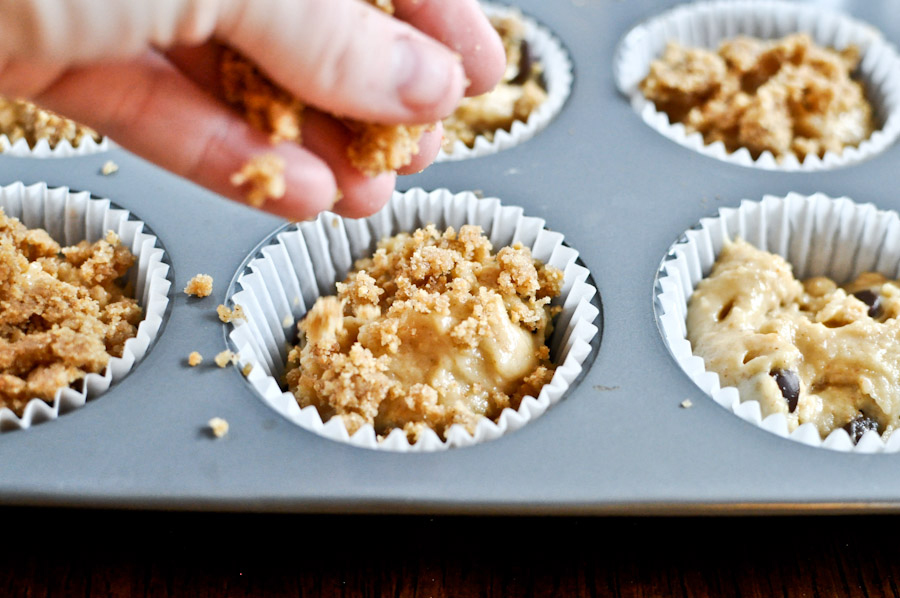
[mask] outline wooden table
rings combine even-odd
[[[263,596],[479,597],[508,596],[626,596],[630,597],[751,596],[868,597],[899,596],[900,565],[896,558],[897,519],[892,517],[638,518],[497,518],[255,515],[6,508],[1,508],[0,597]]]

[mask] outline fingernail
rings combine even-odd
[[[394,79],[398,93],[403,103],[412,109],[427,108],[446,101],[448,95],[455,92],[452,88],[454,79],[461,68],[458,62],[453,60],[450,52],[442,49],[436,45],[417,40],[401,37],[394,43],[393,56]]]

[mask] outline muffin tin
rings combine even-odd
[[[6,504],[292,512],[641,514],[890,511],[900,508],[900,483],[894,474],[897,456],[840,453],[791,442],[738,419],[707,397],[677,366],[660,336],[653,308],[654,282],[661,259],[683,231],[722,208],[768,195],[825,193],[900,211],[893,181],[900,154],[897,144],[871,159],[840,170],[812,173],[767,172],[720,162],[680,146],[649,128],[617,91],[613,78],[613,54],[619,40],[631,27],[673,6],[673,2],[586,0],[553,3],[520,0],[520,7],[554,32],[570,51],[575,75],[572,95],[557,118],[532,140],[485,158],[437,164],[419,175],[400,179],[399,187],[480,191],[546,221],[547,228],[562,232],[591,273],[602,303],[600,344],[568,394],[541,417],[495,441],[436,453],[406,454],[366,450],[324,439],[283,419],[257,397],[235,368],[219,369],[209,363],[226,346],[225,329],[214,314],[239,266],[283,221],[222,200],[117,148],[89,156],[48,160],[0,156],[0,184],[18,180],[88,190],[133,212],[155,232],[172,263],[171,311],[154,347],[124,380],[84,407],[31,429],[0,434],[0,500]],[[827,2],[879,27],[889,41],[900,42],[900,25],[893,0],[874,0],[864,3]],[[214,276],[214,295],[204,299],[188,298],[179,291],[199,271]],[[216,415],[230,422],[229,435],[214,440],[205,423]],[[185,359],[195,349],[207,358],[203,366],[189,369]],[[121,167],[115,175],[100,176],[101,165],[110,158]]]

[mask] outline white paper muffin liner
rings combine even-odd
[[[8,216],[16,217],[30,228],[44,228],[60,245],[69,246],[84,240],[91,242],[104,238],[108,230],[114,230],[137,258],[127,276],[144,311],[144,317],[138,327],[136,336],[126,341],[122,357],[112,358],[101,374],[87,374],[80,385],[81,391],[71,387],[60,388],[51,404],[36,398],[28,402],[20,419],[9,408],[0,408],[0,432],[25,428],[49,420],[84,405],[86,400],[95,398],[121,379],[143,358],[159,331],[168,302],[169,281],[167,277],[169,266],[163,262],[164,250],[156,246],[157,237],[144,231],[144,222],[131,220],[127,210],[113,208],[108,199],[93,199],[88,192],[70,192],[66,187],[48,188],[44,182],[26,186],[21,181],[0,188],[0,206]]]
[[[589,271],[575,262],[579,252],[563,244],[563,234],[546,230],[543,219],[524,216],[522,208],[502,205],[497,198],[479,199],[471,192],[454,194],[444,189],[431,192],[417,189],[395,194],[384,210],[366,219],[352,221],[326,212],[313,221],[287,227],[251,256],[236,278],[230,300],[243,308],[247,320],[235,320],[227,337],[240,357],[238,367],[253,365],[247,379],[265,403],[295,424],[328,438],[366,448],[399,451],[431,451],[477,444],[519,429],[561,399],[580,372],[599,328],[592,323],[600,311],[590,302],[597,290],[587,282]],[[340,416],[323,423],[315,407],[300,408],[294,396],[280,387],[291,342],[295,337],[296,325],[319,296],[335,294],[335,283],[344,280],[355,260],[372,254],[378,241],[401,232],[411,232],[432,222],[440,229],[478,223],[496,249],[519,241],[531,249],[535,258],[564,270],[565,277],[562,292],[552,303],[563,307],[549,342],[553,362],[558,366],[552,379],[536,397],[524,397],[519,410],[505,409],[496,423],[483,417],[472,436],[462,425],[452,425],[444,442],[430,429],[412,446],[402,430],[395,429],[379,443],[373,427],[369,424],[350,436]]]
[[[655,305],[660,331],[671,353],[681,368],[702,390],[719,404],[745,420],[776,434],[812,446],[857,453],[896,452],[900,449],[900,434],[893,434],[885,443],[875,431],[868,431],[855,446],[844,429],[836,429],[823,441],[813,423],[805,423],[789,433],[787,421],[783,414],[771,414],[763,420],[759,403],[754,400],[742,400],[736,387],[721,388],[718,374],[706,370],[703,359],[693,355],[686,333],[687,304],[696,286],[710,271],[725,242],[740,237],[756,247],[780,255],[793,265],[793,275],[799,279],[823,275],[842,283],[850,281],[864,271],[877,271],[892,279],[900,278],[900,217],[896,212],[878,210],[873,204],[858,204],[847,198],[833,199],[822,194],[807,196],[792,193],[785,197],[765,196],[761,202],[743,200],[738,208],[721,208],[718,217],[702,219],[697,227],[687,231],[671,248],[661,265],[655,290]]]
[[[548,125],[555,118],[570,95],[573,80],[572,63],[564,46],[549,30],[529,16],[520,13],[525,26],[525,37],[534,61],[540,63],[544,68],[543,76],[548,97],[540,106],[531,113],[526,121],[515,120],[509,131],[500,129],[495,132],[492,141],[481,135],[476,137],[474,145],[470,148],[461,141],[457,141],[449,153],[441,149],[435,161],[439,162],[460,160],[479,157],[495,153],[528,140]],[[503,16],[511,13],[515,9],[499,4],[481,3],[487,16]]]
[[[614,65],[615,79],[618,90],[629,98],[634,109],[648,125],[670,139],[701,154],[734,164],[771,170],[790,171],[813,171],[836,168],[858,163],[882,151],[894,143],[900,133],[900,59],[895,48],[871,25],[819,6],[768,0],[732,0],[697,3],[678,7],[635,27],[627,33],[617,48]],[[840,155],[828,151],[823,158],[810,154],[802,163],[791,153],[778,162],[768,150],[754,160],[746,147],[728,154],[722,141],[706,145],[700,133],[687,134],[682,123],[669,123],[668,115],[660,111],[640,92],[639,83],[649,74],[650,62],[663,54],[667,41],[677,41],[683,45],[716,49],[721,42],[742,34],[764,39],[776,39],[795,32],[806,32],[821,46],[842,49],[854,43],[861,50],[861,61],[857,69],[879,129],[857,147],[845,147]]]
[[[19,139],[13,144],[5,134],[0,134],[0,154],[17,157],[52,158],[64,158],[91,155],[109,150],[111,141],[106,137],[102,137],[99,142],[88,136],[82,139],[77,147],[73,147],[68,140],[63,140],[51,149],[48,141],[43,138],[32,148],[24,138]]]

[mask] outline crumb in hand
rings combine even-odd
[[[191,278],[188,282],[184,289],[185,294],[202,298],[210,295],[213,289],[213,279],[210,275],[204,274],[198,274]]]
[[[225,350],[215,355],[214,361],[218,367],[223,368],[230,364],[236,364],[239,358],[239,355],[229,350]]]
[[[214,417],[208,421],[208,426],[212,434],[217,438],[222,438],[229,432],[229,424],[224,418]]]
[[[217,308],[217,313],[220,320],[225,323],[229,323],[238,320],[246,320],[245,314],[241,305],[236,305],[233,310],[224,305],[220,304]]]
[[[202,355],[198,351],[194,351],[189,354],[188,358],[188,362],[189,366],[194,367],[202,363],[203,359]]]
[[[249,204],[258,209],[268,200],[278,200],[285,196],[286,188],[284,173],[286,165],[284,158],[274,153],[267,153],[253,157],[242,166],[240,170],[232,174],[230,180],[231,184],[237,187],[247,186],[246,198]]]

